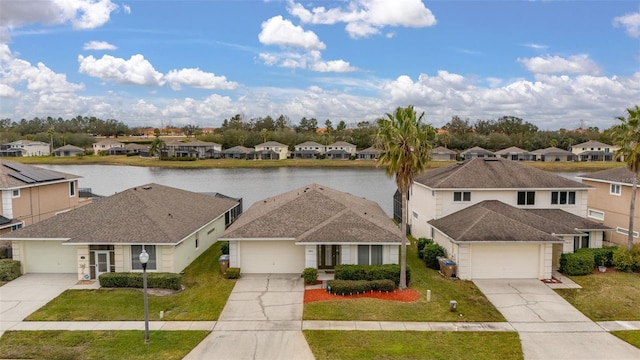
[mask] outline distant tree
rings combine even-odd
[[[337,130],[338,132],[346,130],[347,126],[344,120],[341,120],[338,124],[336,128],[336,132]]]
[[[199,126],[190,124],[185,126],[181,129],[183,133],[184,133],[186,137],[189,137],[193,135],[197,135],[202,132],[201,128]]]
[[[458,115],[452,117],[451,121],[449,122],[443,127],[453,135],[462,135],[468,133],[472,131],[472,127],[470,125],[468,120],[462,120]]]
[[[155,137],[151,143],[149,147],[149,151],[150,155],[155,156],[161,156],[161,152],[162,150],[165,146],[166,145],[164,141],[159,137]]]

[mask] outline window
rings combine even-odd
[[[131,265],[132,270],[142,270],[142,265],[139,260],[139,256],[143,248],[145,249],[149,256],[149,260],[147,264],[147,270],[156,270],[156,245],[131,245],[131,253],[132,267]]]
[[[419,220],[418,219],[419,216],[417,212],[413,211],[412,212],[413,217],[415,220]]]
[[[621,192],[621,185],[619,184],[611,184],[610,187],[610,194],[615,195],[616,195],[620,196]]]
[[[462,201],[466,202],[471,201],[471,193],[469,192],[454,192],[454,202],[460,202]]]
[[[621,234],[626,235],[628,236],[629,232],[628,229],[623,228],[619,227],[617,227],[616,230],[616,232]],[[633,237],[636,238],[640,237],[640,234],[636,231],[633,232]]]
[[[197,249],[199,246],[199,234],[200,233],[196,232],[195,237],[195,248]]]
[[[551,204],[558,205],[570,204],[575,205],[576,195],[574,191],[555,191],[551,193],[552,197],[551,200]]]
[[[358,265],[378,265],[382,264],[382,251],[383,245],[358,245]]]
[[[23,226],[23,224],[21,223],[13,225],[12,224],[11,231],[14,231],[22,228]]]
[[[589,237],[587,236],[574,236],[574,251],[575,251],[581,248],[588,248],[589,246]]]
[[[71,197],[75,197],[76,193],[75,187],[75,183],[76,182],[72,181],[70,182],[69,183],[69,196]]]
[[[17,198],[20,197],[20,189],[14,189],[12,192],[12,196],[13,198]]]
[[[517,193],[517,204],[520,205],[534,205],[535,203],[535,192],[533,191],[521,191]]]
[[[604,212],[599,211],[590,209],[588,211],[588,217],[599,220],[603,221],[604,219]]]

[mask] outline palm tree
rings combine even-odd
[[[402,199],[402,220],[400,226],[401,232],[405,237],[408,214],[408,193],[413,181],[414,177],[425,169],[429,160],[429,153],[431,146],[429,139],[434,136],[434,129],[429,125],[421,123],[424,112],[417,117],[412,105],[405,108],[398,107],[393,114],[386,113],[386,117],[378,120],[379,128],[376,141],[381,151],[378,164],[386,166],[386,174],[390,177],[395,176],[395,180]],[[400,264],[401,268],[399,288],[403,290],[407,288],[406,281],[406,240],[401,243],[401,255]]]
[[[161,154],[161,150],[165,147],[165,143],[160,137],[156,137],[151,143],[149,148],[149,152],[151,156],[153,156],[157,154],[159,157]]]
[[[623,157],[629,170],[633,173],[630,206],[628,236],[628,247],[630,251],[633,246],[634,219],[635,209],[635,202],[638,183],[638,178],[640,174],[640,107],[636,104],[635,107],[627,109],[627,118],[621,116],[616,118],[623,123],[614,126],[612,134],[614,144],[621,148],[616,152],[616,156]]]

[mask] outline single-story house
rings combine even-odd
[[[460,155],[463,159],[468,160],[476,158],[489,158],[496,157],[495,153],[478,146],[476,146],[469,149],[465,150],[460,153]]]
[[[520,209],[496,200],[486,200],[436,220],[428,221],[434,230],[431,235],[434,240],[446,249],[447,256],[457,262],[457,276],[462,279],[523,278],[551,279],[553,269],[558,267],[560,255],[564,253],[571,253],[576,249],[584,247],[597,248],[602,247],[603,232],[612,230],[605,226],[559,209]]]
[[[77,273],[79,279],[95,279],[103,273],[140,271],[142,267],[137,257],[144,248],[150,256],[147,270],[152,271],[178,273],[212,245],[237,216],[241,201],[234,199],[197,193],[155,184],[148,184],[129,189],[86,205],[81,208],[62,213],[27,227],[3,235],[2,239],[12,241],[13,259],[21,262],[23,273]]]
[[[495,155],[502,157],[502,158],[517,161],[529,161],[534,159],[534,156],[529,152],[523,149],[513,146],[508,148],[500,150],[495,152]]]
[[[536,161],[573,161],[577,160],[578,156],[569,151],[565,150],[555,147],[548,147],[548,148],[536,150],[532,152],[533,156]]]
[[[378,149],[374,147],[370,147],[363,150],[357,151],[356,155],[356,159],[361,160],[376,160],[380,157],[381,150]]]
[[[430,158],[433,161],[455,161],[457,158],[458,154],[456,151],[446,148],[442,146],[437,146],[439,147],[434,148],[429,152]]]
[[[312,184],[255,203],[230,226],[220,239],[229,241],[230,267],[240,267],[243,273],[300,273],[306,268],[331,269],[338,264],[380,264],[399,263],[399,247],[403,238],[399,229],[377,203],[360,197],[338,191],[319,184]]]
[[[56,156],[61,157],[76,156],[79,154],[83,154],[85,153],[85,149],[72,145],[64,145],[64,146],[54,149],[53,153],[55,157]]]
[[[228,149],[222,150],[222,158],[227,159],[247,159],[254,150],[253,149],[242,146],[235,146],[233,147]]]

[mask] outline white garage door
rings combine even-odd
[[[540,255],[539,250],[541,245],[498,245],[494,244],[488,245],[479,245],[473,244],[470,249],[471,265],[470,270],[471,274],[470,279],[515,278],[539,278]]]
[[[61,241],[24,241],[23,254],[24,264],[26,273],[77,273],[77,251],[75,246],[63,246]]]
[[[295,245],[294,241],[239,241],[240,268],[243,273],[300,273],[304,270],[305,262],[305,247],[301,245]]]

